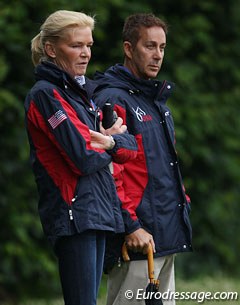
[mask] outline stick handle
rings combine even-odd
[[[122,246],[122,253],[123,259],[126,263],[126,261],[130,261],[130,257],[129,257],[126,245],[125,241]]]
[[[148,276],[150,281],[153,281],[154,279],[154,268],[153,251],[152,246],[153,245],[149,244],[147,256],[148,260]],[[129,257],[125,241],[122,246],[122,253],[123,259],[126,263],[126,261],[130,261],[130,257]]]
[[[154,283],[154,267],[153,252],[152,246],[153,245],[149,244],[147,256],[148,258],[148,275],[150,282]]]

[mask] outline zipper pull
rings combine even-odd
[[[69,209],[69,214],[70,220],[73,220],[73,216],[72,209]]]
[[[121,267],[121,257],[119,257],[118,260],[118,267]]]
[[[73,197],[71,201],[72,201],[73,204],[76,200],[77,198],[77,195],[74,197]]]
[[[70,220],[73,220],[73,213],[71,207],[69,207],[69,214]],[[74,197],[73,197],[71,201],[72,201],[73,204],[76,200],[77,198],[77,195]]]

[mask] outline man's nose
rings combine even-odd
[[[154,55],[154,58],[158,59],[162,59],[163,57],[163,53],[161,49],[160,48],[156,48]]]

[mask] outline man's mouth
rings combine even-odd
[[[149,67],[156,70],[160,69],[160,66],[158,65],[149,65]]]

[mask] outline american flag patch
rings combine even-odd
[[[57,112],[48,119],[48,121],[52,128],[54,129],[61,123],[65,120],[67,119],[67,117],[63,112],[62,110],[58,110]]]

